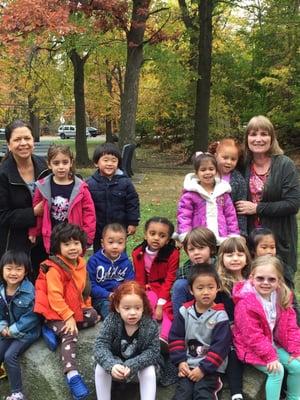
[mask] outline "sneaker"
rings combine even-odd
[[[7,377],[6,371],[4,367],[4,366],[3,362],[0,366],[0,379],[3,379]]]
[[[6,400],[25,400],[25,398],[22,392],[15,392],[17,393],[12,393],[10,396],[6,397]]]
[[[57,348],[59,343],[57,335],[55,334],[53,330],[46,325],[43,325],[42,328],[42,335],[44,340],[46,344],[49,349],[50,350],[54,352]]]
[[[70,390],[74,400],[78,400],[85,399],[89,394],[89,390],[84,381],[82,377],[78,374],[76,375],[69,379],[71,380],[66,379]]]

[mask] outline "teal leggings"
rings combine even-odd
[[[261,371],[267,375],[266,386],[266,400],[279,400],[283,377],[284,377],[284,369],[288,370],[287,371],[287,400],[300,400],[300,361],[294,359],[289,362],[290,355],[282,348],[277,349],[278,358],[281,364],[281,367],[279,371],[275,373],[268,373],[266,366],[254,365],[257,369]]]

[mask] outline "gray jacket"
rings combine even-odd
[[[145,316],[142,317],[139,328],[137,347],[137,353],[131,358],[124,361],[121,357],[121,342],[123,326],[123,322],[119,314],[115,312],[111,312],[104,321],[100,328],[100,331],[95,343],[94,356],[97,363],[109,373],[114,365],[117,364],[125,365],[129,367],[131,371],[131,376],[139,371],[149,366],[157,364],[160,356],[160,348],[158,328],[157,323],[149,317]]]

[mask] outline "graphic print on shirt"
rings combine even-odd
[[[107,270],[104,266],[98,265],[96,271],[96,282],[99,283],[103,282],[107,280],[123,281],[125,278],[128,268],[129,267],[122,269],[117,265],[112,264]]]
[[[205,357],[209,349],[209,346],[203,345],[202,343],[195,339],[190,339],[187,344],[188,348],[188,354],[192,357]]]
[[[57,196],[51,199],[51,216],[52,220],[58,222],[62,222],[66,220],[67,218],[69,206],[69,199],[65,198],[61,196]]]

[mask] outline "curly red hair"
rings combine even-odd
[[[135,281],[125,281],[118,287],[117,287],[113,293],[110,307],[112,312],[117,312],[117,308],[118,308],[122,297],[125,295],[135,294],[139,296],[142,300],[143,304],[143,314],[146,315],[150,316],[152,315],[152,311],[150,303],[146,294],[145,290],[140,284]]]

